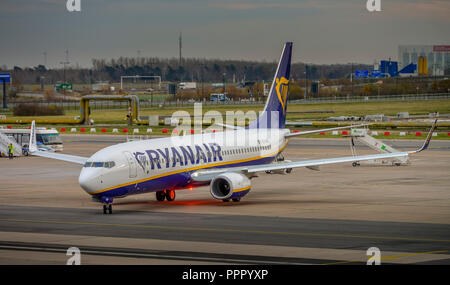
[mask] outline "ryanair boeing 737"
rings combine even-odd
[[[244,128],[237,128],[223,132],[198,134],[129,142],[110,146],[100,150],[89,158],[41,151],[36,148],[35,125],[33,121],[30,139],[30,151],[33,155],[66,161],[83,165],[79,178],[79,184],[94,200],[103,203],[103,213],[112,213],[112,199],[140,193],[155,192],[157,201],[174,201],[176,190],[209,185],[211,197],[227,202],[231,200],[237,202],[251,190],[251,178],[256,177],[258,172],[266,172],[282,174],[290,173],[293,168],[304,167],[315,169],[321,165],[378,159],[385,159],[402,157],[417,153],[427,148],[436,122],[422,147],[416,151],[389,153],[310,160],[292,162],[283,159],[282,152],[291,137],[351,127],[342,127],[293,133],[285,128],[287,101],[288,97],[292,47],[292,43],[288,42],[284,46],[266,104],[259,117]]]

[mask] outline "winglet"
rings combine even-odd
[[[35,122],[33,119],[32,123],[30,133],[29,152],[31,153],[35,152],[39,149],[37,149],[36,137],[36,133]]]
[[[432,136],[433,133],[436,128],[438,119],[436,119],[432,126],[424,143],[421,148],[415,151],[411,152],[412,153],[418,153],[422,151],[427,149],[431,140]]]

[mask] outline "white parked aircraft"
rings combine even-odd
[[[155,192],[158,201],[168,200],[172,202],[175,198],[175,190],[209,185],[211,195],[216,199],[237,202],[251,190],[251,179],[259,172],[285,174],[298,167],[307,167],[315,170],[321,165],[368,160],[402,157],[427,149],[435,124],[430,132],[423,146],[415,151],[377,154],[290,162],[283,159],[282,152],[291,137],[333,130],[348,128],[344,127],[291,133],[285,126],[292,47],[292,43],[288,42],[284,47],[265,107],[258,119],[250,123],[248,127],[223,132],[171,137],[122,143],[101,149],[89,158],[41,151],[36,148],[35,126],[33,121],[30,139],[30,152],[34,155],[66,161],[83,165],[79,178],[79,185],[96,201],[103,203],[103,213],[112,213],[113,199],[135,194]]]

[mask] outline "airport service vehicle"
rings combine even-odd
[[[196,82],[183,82],[179,83],[179,88],[183,90],[196,89]]]
[[[223,102],[225,101],[229,101],[229,99],[226,95],[226,93],[214,93],[210,94],[210,101],[219,101]]]
[[[49,130],[45,128],[36,128],[36,140],[37,146],[43,150],[57,151],[59,152],[63,150],[63,143],[61,139],[57,130]],[[25,154],[27,154],[28,146],[30,139],[30,130],[26,129],[0,129],[0,132],[4,134],[9,137],[12,137],[22,148]]]
[[[291,161],[284,160],[282,152],[292,137],[321,132],[348,128],[352,126],[291,133],[289,129],[285,129],[287,101],[288,96],[292,48],[291,42],[285,44],[265,106],[259,117],[244,128],[231,126],[230,131],[195,134],[187,136],[177,136],[129,142],[113,145],[100,150],[90,157],[84,157],[40,151],[36,149],[36,133],[33,121],[30,139],[30,152],[34,155],[66,161],[82,165],[79,181],[80,186],[96,201],[103,203],[103,213],[112,213],[112,203],[115,198],[136,194],[155,192],[157,201],[174,201],[176,190],[208,185],[213,198],[228,202],[239,202],[251,189],[251,179],[257,177],[258,173],[288,174],[293,168],[304,167],[316,170],[321,165],[379,159],[403,157],[417,153],[427,148],[435,125],[430,132],[423,146],[415,151],[329,158],[311,160]]]

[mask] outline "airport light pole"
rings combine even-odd
[[[59,63],[63,65],[63,82],[65,85],[66,81],[66,65],[70,63],[71,62],[65,61],[63,61]]]
[[[3,77],[2,81],[3,83],[3,109],[7,109],[7,99],[6,95],[7,97],[6,88],[6,81]]]
[[[226,73],[223,73],[223,92],[225,97],[226,90],[226,86],[225,83],[226,85],[225,79]]]
[[[201,73],[202,87],[202,99],[205,103],[206,101],[206,99],[204,93],[204,70],[206,67],[206,65],[203,65],[201,69]]]
[[[40,76],[40,81],[41,89],[43,92],[45,87],[44,84],[45,76]]]
[[[352,84],[351,89],[351,95],[353,96],[354,89],[353,88],[353,61],[351,64],[351,86]]]
[[[308,69],[308,65],[305,65],[305,89],[304,96],[304,100],[306,100],[307,94],[307,86],[308,80],[307,81],[308,76],[307,78],[308,72],[307,74]]]
[[[44,60],[44,66],[47,67],[47,52],[45,52],[47,51],[43,52]]]
[[[69,52],[70,51],[66,50],[66,57],[65,61],[62,61],[59,63],[63,65],[63,93],[65,96],[66,92],[66,65],[70,64],[69,59],[68,61],[69,56]]]

